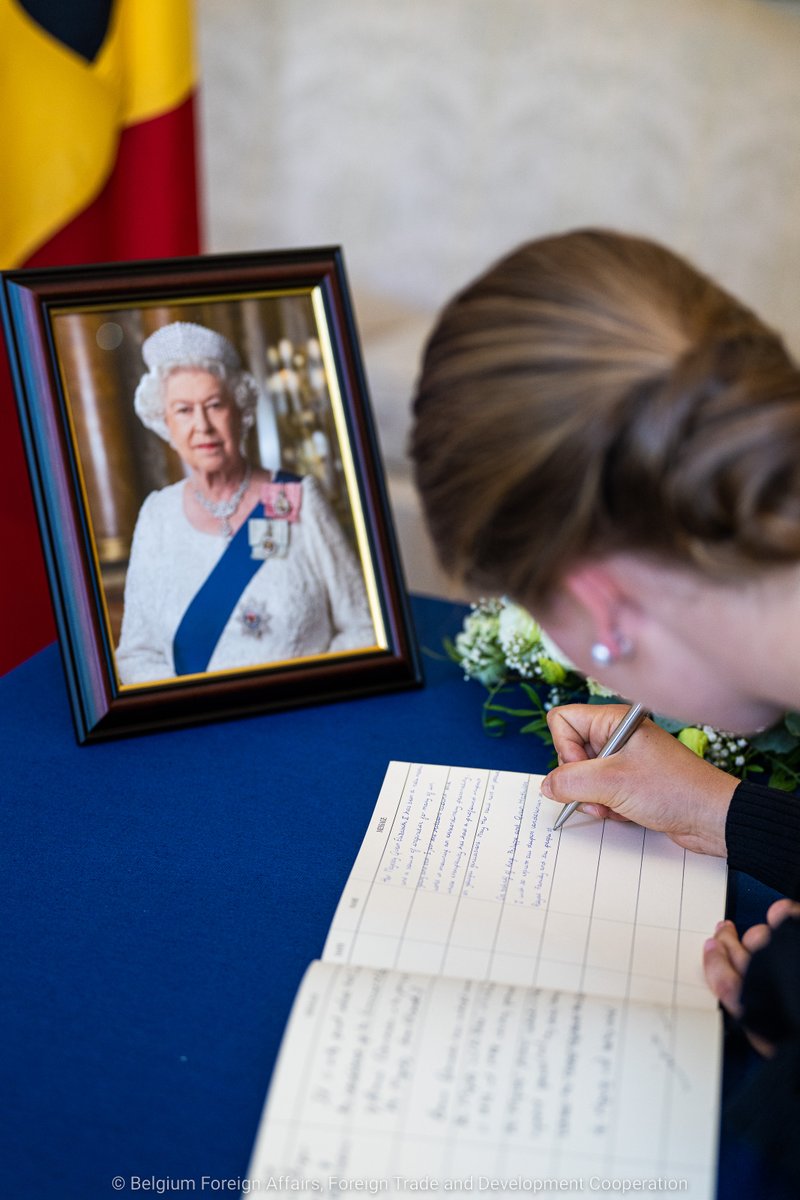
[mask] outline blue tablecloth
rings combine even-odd
[[[441,655],[442,638],[460,628],[463,607],[416,598],[414,610],[428,682],[423,689],[82,747],[75,743],[57,648],[50,647],[1,680],[2,884],[4,899],[0,1001],[4,1110],[0,1136],[0,1197],[11,1199],[101,1200],[114,1194],[113,1177],[163,1180],[228,1180],[244,1174],[276,1054],[296,989],[307,964],[318,955],[390,758],[538,771],[546,768],[549,754],[536,739],[517,736],[489,740],[480,727],[481,691]],[[720,1184],[722,1199],[745,1196],[759,1166],[723,1135]],[[772,894],[739,875],[732,881],[731,912],[744,925],[760,918]],[[726,1053],[726,1088],[753,1065],[739,1042]]]

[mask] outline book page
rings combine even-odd
[[[316,962],[308,971],[295,1002],[249,1168],[248,1194],[272,1191],[387,1194],[513,1191],[583,1197],[593,1192],[676,1191],[698,1200],[711,1200],[715,1191],[721,1020],[709,1009],[679,1009],[501,983]]]
[[[369,826],[340,901],[322,955],[326,961],[590,993],[620,999],[717,1009],[702,976],[702,945],[725,912],[726,865],[724,860],[686,852],[667,838],[630,823],[603,821],[576,812],[557,833],[551,828],[562,807],[540,794],[541,775],[405,763],[391,763]]]

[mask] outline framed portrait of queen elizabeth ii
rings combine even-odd
[[[385,490],[340,248],[334,248],[3,273],[3,316],[77,734],[81,741],[414,685],[420,681],[419,662]]]

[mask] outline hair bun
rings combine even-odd
[[[430,531],[443,564],[481,590],[511,593],[534,607],[545,604],[566,570],[578,561],[620,552],[644,553],[716,573],[745,574],[757,564],[800,561],[800,374],[779,339],[752,312],[676,254],[645,239],[599,230],[581,230],[524,244],[464,290],[446,307],[428,342],[417,389],[412,454]]]

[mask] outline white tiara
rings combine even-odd
[[[145,362],[151,371],[167,364],[197,362],[205,359],[218,360],[231,370],[237,371],[241,369],[240,358],[234,346],[225,336],[203,326],[188,322],[174,322],[157,330],[143,342],[142,353]]]

